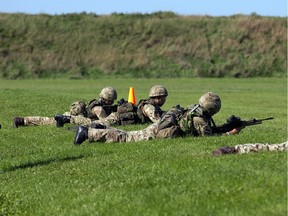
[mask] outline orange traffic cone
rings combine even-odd
[[[130,87],[128,98],[128,102],[132,103],[132,104],[136,105],[136,99],[134,91],[134,87]]]

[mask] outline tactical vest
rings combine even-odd
[[[139,122],[140,122],[140,120],[137,115],[137,107],[133,104],[127,101],[125,101],[119,106],[118,107],[117,112],[118,120],[120,125],[135,124]]]
[[[113,111],[112,107],[115,107],[113,106],[107,105],[100,99],[102,98],[97,98],[99,99],[94,99],[90,101],[86,109],[87,109],[87,114],[89,118],[94,119],[98,119],[98,117],[92,113],[92,109],[96,106],[101,106],[104,110],[105,111],[107,116],[111,114]]]
[[[160,116],[164,113],[160,107],[160,106],[153,104],[151,99],[141,99],[137,105],[137,115],[138,117],[140,122],[143,123],[151,122],[152,121],[148,117],[144,115],[143,110],[144,105],[149,104],[153,105],[155,108],[156,112],[158,112]]]
[[[181,118],[179,122],[179,125],[184,134],[191,134],[195,136],[199,136],[198,132],[195,128],[194,126],[193,119],[195,117],[200,117],[208,120],[209,123],[211,127],[211,124],[212,118],[205,115],[203,112],[202,108],[196,104],[193,106],[188,108],[187,110]]]
[[[156,135],[157,138],[172,138],[182,136],[183,134],[180,127],[178,123],[182,117],[185,113],[186,112],[183,108],[178,105],[174,107],[166,112],[161,118],[159,122],[158,129],[158,131]]]

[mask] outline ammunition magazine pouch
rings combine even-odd
[[[134,124],[139,122],[140,121],[137,115],[137,107],[132,104],[132,103],[126,101],[118,107],[117,112],[118,117],[120,125]]]
[[[158,129],[161,130],[169,127],[176,126],[177,124],[177,122],[175,114],[172,112],[169,111],[163,115],[160,120]]]
[[[157,134],[156,135],[157,138],[173,138],[180,137],[184,135],[182,131],[179,126],[177,126],[173,125],[173,126],[159,130]]]
[[[161,118],[159,124],[158,131],[156,137],[159,138],[172,138],[176,137],[183,136],[183,133],[178,124],[178,122],[183,114],[184,113],[184,109],[180,109],[177,107],[178,108],[173,108],[165,113]]]

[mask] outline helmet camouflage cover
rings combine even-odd
[[[105,99],[106,100],[116,100],[117,98],[117,93],[115,89],[111,87],[106,87],[102,89],[99,95],[100,97]]]
[[[155,97],[166,96],[164,97],[168,96],[168,92],[166,88],[160,85],[156,85],[152,87],[149,92],[149,97]]]
[[[221,101],[220,97],[216,94],[212,92],[208,92],[204,94],[203,94],[199,100],[199,105],[212,116],[213,115],[220,111],[221,105]]]

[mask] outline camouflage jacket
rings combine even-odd
[[[178,123],[180,127],[184,134],[189,135],[187,134],[191,134],[194,136],[208,136],[213,135],[212,130],[212,118],[204,114],[202,108],[200,107],[193,109],[196,105],[189,107],[182,117]]]
[[[116,112],[117,110],[117,105],[107,105],[103,102],[101,98],[97,98],[99,99],[94,99],[90,101],[86,109],[87,109],[88,117],[92,119],[99,120],[97,119],[105,118],[111,114],[112,112]]]
[[[157,105],[155,105],[151,99],[143,99],[141,100],[140,100],[137,106],[137,113],[138,117],[142,123],[151,122],[155,123],[156,122],[160,119],[161,115],[165,112]]]

